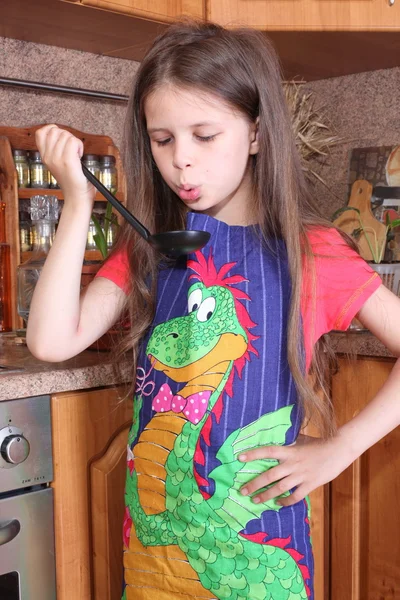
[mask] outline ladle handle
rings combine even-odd
[[[97,189],[112,205],[134,228],[145,240],[148,240],[150,233],[126,208],[93,174],[82,161],[82,168],[83,172],[87,178]]]

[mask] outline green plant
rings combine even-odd
[[[400,225],[400,219],[391,220],[387,212],[386,215],[386,232],[385,239],[380,248],[379,246],[379,242],[377,238],[375,230],[369,227],[365,227],[362,221],[360,211],[358,208],[346,206],[336,211],[332,217],[332,222],[343,213],[347,211],[355,211],[358,215],[359,227],[353,230],[353,231],[350,235],[357,241],[362,233],[364,233],[365,238],[371,253],[374,263],[381,263],[383,260],[387,243],[393,236],[392,230]]]
[[[92,237],[96,245],[101,254],[103,259],[107,258],[108,252],[108,248],[107,243],[108,235],[110,227],[114,226],[118,226],[118,223],[116,214],[112,212],[112,205],[108,202],[107,202],[103,226],[93,212],[91,218],[96,230],[96,234]]]

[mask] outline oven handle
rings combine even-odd
[[[0,546],[7,544],[11,541],[17,536],[20,531],[21,527],[20,523],[16,518],[4,524],[0,524]]]

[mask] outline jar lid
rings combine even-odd
[[[26,150],[14,149],[12,151],[14,157],[18,157],[19,156],[23,157],[27,157],[27,152]]]
[[[32,160],[36,160],[41,161],[40,151],[31,151],[30,150],[29,155],[31,159]]]
[[[82,158],[82,159],[85,163],[87,160],[88,162],[97,161],[98,163],[99,159],[99,156],[94,154],[84,154]]]
[[[100,157],[100,164],[104,166],[115,165],[115,157],[111,155],[105,155]]]

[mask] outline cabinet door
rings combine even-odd
[[[316,489],[310,493],[311,516],[310,523],[312,545],[314,557],[314,600],[328,600],[329,577],[329,483]],[[318,438],[318,431],[309,423],[302,433]]]
[[[94,572],[98,572],[99,561],[105,572],[101,581],[112,581],[118,586],[116,592],[120,594],[122,581],[122,539],[124,480],[126,460],[122,455],[126,451],[127,433],[132,417],[132,402],[123,399],[123,388],[106,388],[96,390],[55,394],[51,399],[52,416],[54,479],[52,485],[54,491],[55,535],[57,600],[98,600],[93,594],[94,587]],[[99,535],[107,534],[113,528],[113,536],[99,541]],[[106,596],[106,590],[98,598],[111,600],[112,596]],[[98,526],[99,519],[104,519],[104,527]],[[100,554],[93,560],[93,552],[99,550]],[[96,510],[103,512],[95,515]],[[115,549],[117,556],[112,556]],[[119,577],[116,572],[119,566]]]
[[[331,591],[330,600],[393,600],[400,597],[400,512],[398,508],[400,493],[400,426],[364,454],[331,484]],[[393,366],[393,361],[366,359],[351,361],[340,359],[339,371],[332,379],[332,395],[339,424],[348,421],[370,401],[386,380]]]
[[[122,526],[125,507],[123,491],[125,482],[126,470],[127,443],[129,426],[120,432],[112,441],[105,454],[91,464],[90,469],[92,545],[93,559],[93,587],[95,600],[120,600],[121,596],[122,582],[123,549],[122,539]]]
[[[196,18],[204,18],[204,4],[203,0],[77,0],[80,4],[108,10],[161,22],[170,22],[182,16],[188,16]]]
[[[243,0],[207,0],[207,19],[226,26],[248,26],[264,30],[314,30],[318,31],[329,30],[400,30],[400,1],[394,0],[393,5],[390,0]]]

